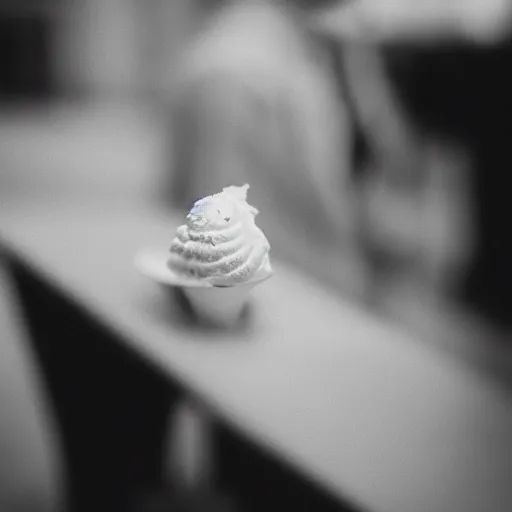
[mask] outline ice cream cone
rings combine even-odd
[[[167,265],[167,251],[151,248],[145,248],[138,253],[135,259],[135,266],[144,274],[166,287],[179,288],[187,298],[193,311],[202,322],[223,327],[234,326],[239,320],[245,307],[249,302],[252,289],[260,283],[271,277],[272,271],[268,259],[254,278],[248,282],[226,287],[216,286],[197,280],[186,279],[172,272]]]
[[[252,289],[258,284],[267,279],[271,275],[268,275],[256,280],[228,287],[208,286],[183,286],[182,289],[190,304],[199,319],[206,323],[224,327],[234,326],[240,319],[244,309],[248,303],[250,299]]]
[[[197,316],[204,322],[220,326],[231,326],[236,324],[240,318],[245,307],[248,302],[251,290],[254,285],[245,284],[231,287],[185,287],[183,290]]]
[[[255,218],[259,211],[247,202],[247,193],[250,185],[246,184],[240,187],[235,186],[225,187],[222,192],[197,200],[186,217],[184,223],[177,228],[168,253],[165,257],[158,253],[147,252],[140,254],[136,260],[136,264],[143,273],[162,283],[180,289],[199,319],[207,323],[225,326],[232,325],[238,321],[249,299],[250,292],[254,286],[272,275],[272,269],[269,258],[270,245],[263,232],[256,225]]]

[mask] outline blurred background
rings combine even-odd
[[[472,123],[464,112],[473,108],[475,95],[489,93],[504,77],[491,76],[489,69],[498,60],[494,50],[477,50],[479,64],[450,44],[434,51],[405,42],[381,47],[352,39],[334,44],[345,62],[336,77],[325,72],[326,66],[304,64],[303,40],[290,34],[291,13],[256,13],[255,2],[241,14],[226,15],[214,28],[205,28],[223,3],[188,0],[35,0],[3,1],[0,7],[1,44],[0,195],[4,204],[32,197],[80,203],[105,200],[110,204],[151,201],[184,207],[195,197],[214,192],[228,181],[251,180],[253,200],[269,217],[279,215],[284,226],[294,214],[305,223],[330,216],[339,219],[338,231],[353,232],[341,248],[330,244],[331,260],[323,265],[312,262],[322,251],[307,254],[301,263],[314,273],[328,266],[327,281],[369,305],[376,302],[403,320],[430,331],[442,318],[431,319],[438,295],[454,294],[475,250],[479,212],[474,198],[477,182],[468,139],[454,138],[452,126]],[[213,84],[207,92],[194,85],[197,104],[209,93],[211,103],[228,96],[243,96],[233,86],[233,75],[244,76],[265,100],[253,110],[231,105],[223,117],[243,124],[262,122],[265,109],[279,111],[279,93],[267,93],[271,88],[295,87],[289,117],[297,116],[293,130],[306,125],[312,134],[304,135],[313,149],[294,168],[305,167],[300,178],[290,162],[266,181],[268,189],[291,189],[286,180],[295,180],[287,212],[275,211],[257,177],[243,174],[244,162],[232,174],[217,172],[216,167],[229,167],[225,142],[192,142],[200,137],[188,128],[194,116],[201,118],[176,92],[202,80]],[[496,296],[479,307],[501,325],[507,323],[506,291],[488,292],[480,282],[475,293]],[[221,157],[203,156],[205,171],[187,170],[181,159],[186,145],[190,154],[207,145],[217,145]],[[277,255],[282,248],[292,260],[299,250],[300,229],[288,240],[285,228],[274,235]],[[273,151],[254,129],[252,144],[264,155]],[[276,48],[285,48],[278,58],[260,42],[265,38]],[[365,266],[351,264],[344,270],[344,254],[350,253]],[[489,130],[491,114],[472,122]],[[262,80],[250,76],[251,65],[256,74],[280,77]],[[422,295],[424,288],[436,288],[435,299]],[[211,80],[218,69],[231,79]],[[292,54],[298,65],[281,66]],[[312,223],[307,229],[318,233],[323,227]],[[506,111],[507,104],[496,101],[499,110]],[[341,94],[342,102],[334,103],[332,96]],[[506,263],[503,242],[498,251]],[[272,144],[288,144],[278,136]],[[504,189],[495,178],[495,191]],[[492,280],[503,282],[503,272]],[[196,179],[192,175],[217,176]],[[372,167],[373,173],[357,170]],[[489,83],[482,93],[482,81]],[[492,258],[485,265],[496,266]],[[168,192],[162,197],[164,182]]]
[[[1,148],[2,161],[1,194],[12,197],[12,193],[68,195],[78,190],[112,198],[144,196],[155,186],[155,175],[161,171],[159,141],[161,119],[155,115],[155,98],[163,98],[170,90],[175,60],[181,45],[191,33],[196,16],[191,2],[173,1],[35,1],[3,1],[0,6],[1,62],[0,96],[2,105]]]
[[[261,210],[261,223],[278,258],[300,267],[368,311],[400,325],[430,345],[470,362],[501,382],[509,383],[512,362],[508,337],[512,306],[508,264],[509,244],[504,241],[508,223],[508,187],[502,177],[508,171],[510,98],[503,76],[510,50],[447,43],[435,49],[406,41],[376,42],[370,38],[335,38],[336,26],[321,34],[296,30],[298,2],[287,12],[270,1],[232,2],[251,6],[216,16],[220,2],[200,0],[1,0],[0,9],[0,210],[41,201],[65,209],[66,205],[113,208],[149,204],[185,210],[194,198],[215,192],[224,186],[249,181],[254,192],[248,199]],[[219,134],[230,125],[248,127],[244,141],[228,133],[224,141]],[[194,115],[211,130],[204,135],[191,125]],[[241,144],[249,147],[246,157],[227,158]],[[502,209],[486,217],[481,206],[500,203]],[[266,157],[285,148],[290,160],[279,156],[269,164]],[[474,143],[486,134],[487,140],[476,153]],[[309,154],[299,153],[305,139]],[[491,257],[481,247],[494,246]],[[466,114],[477,103],[475,116]]]

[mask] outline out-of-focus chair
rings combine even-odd
[[[0,511],[5,512],[58,512],[63,506],[62,465],[56,427],[52,418],[43,383],[33,354],[28,343],[16,297],[6,269],[0,259]]]

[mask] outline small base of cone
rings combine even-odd
[[[183,291],[198,318],[205,323],[225,327],[235,326],[238,323],[247,304],[250,296],[250,291],[254,285],[248,284],[229,287],[184,287]]]

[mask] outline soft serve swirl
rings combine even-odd
[[[170,248],[171,255],[168,264],[172,271],[190,278],[203,280],[215,286],[233,286],[272,272],[268,255],[270,246],[264,234],[255,224],[255,217],[259,212],[246,202],[249,185],[225,187],[222,192],[197,200],[186,218],[186,223],[180,226]]]

